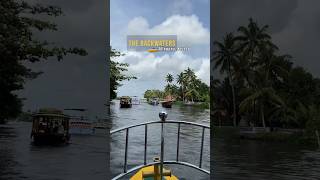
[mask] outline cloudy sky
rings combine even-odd
[[[270,26],[269,32],[272,34],[273,40],[279,47],[282,53],[287,53],[293,56],[293,60],[295,64],[304,67],[318,77],[320,77],[320,55],[319,51],[320,43],[320,13],[319,9],[320,5],[320,1],[316,0],[240,0],[213,0],[213,20],[214,24],[212,26],[215,39],[220,40],[228,32],[235,32],[240,25],[246,25],[250,17],[256,20],[261,26],[266,24]]]
[[[163,89],[165,82],[165,78],[166,74],[171,73],[175,76],[182,71],[189,67],[195,70],[196,74],[203,81],[209,84],[210,65],[209,56],[210,49],[209,45],[210,41],[210,17],[209,0],[168,0],[160,1],[152,0],[148,1],[142,0],[111,0],[111,44],[113,48],[125,53],[125,56],[115,59],[116,61],[128,63],[130,65],[128,74],[135,75],[139,79],[128,82],[123,82],[123,86],[119,88],[118,95],[136,95],[142,97],[146,89]],[[126,45],[126,35],[177,35],[178,41],[178,46],[183,47],[190,47],[189,52],[154,53],[142,52],[128,52]]]
[[[106,27],[105,16],[106,12],[104,1],[96,0],[38,0],[39,2],[57,5],[63,9],[65,15],[51,20],[57,23],[59,32],[36,33],[40,37],[67,46],[76,46],[86,48],[89,54],[87,57],[67,56],[61,63],[52,58],[47,62],[28,65],[33,69],[45,72],[39,78],[27,82],[25,90],[21,92],[22,97],[28,98],[25,102],[25,109],[35,109],[41,107],[85,107],[98,112],[103,111],[103,105],[106,94],[105,78],[106,74],[105,63],[105,49]],[[195,69],[197,73],[204,81],[208,81],[208,44],[210,21],[209,5],[207,0],[111,0],[111,31],[112,47],[125,52],[125,39],[127,34],[142,33],[152,34],[157,33],[177,33],[179,41],[191,45],[191,51],[187,53],[179,53],[157,54],[128,52],[126,56],[120,58],[119,61],[130,63],[130,73],[136,75],[139,79],[125,84],[119,90],[119,94],[141,95],[145,89],[154,88],[161,88],[164,82],[163,77],[167,72],[176,73],[189,66]],[[320,10],[320,1],[316,0],[216,0],[212,0],[213,6],[212,28],[214,35],[214,39],[220,40],[222,36],[229,32],[235,31],[239,25],[246,24],[249,17],[253,17],[260,24],[268,24],[274,40],[284,53],[292,54],[295,63],[303,66],[317,76],[320,77],[319,65],[320,59],[318,51],[320,40]]]

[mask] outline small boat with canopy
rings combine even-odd
[[[131,108],[132,106],[132,98],[128,96],[123,96],[121,97],[120,98],[120,108]]]
[[[36,114],[35,112],[32,116],[32,123],[33,121],[32,127],[31,138],[33,138],[34,143],[38,143],[36,144],[43,143],[47,144],[50,143],[66,143],[68,142],[70,138],[69,129],[69,121],[70,117],[69,116],[64,114],[61,110],[51,108],[47,108],[45,109],[40,109]]]

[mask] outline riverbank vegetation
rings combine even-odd
[[[114,49],[112,49],[110,53],[110,95],[111,99],[113,99],[117,98],[117,92],[116,92],[119,87],[122,86],[121,82],[126,81],[132,80],[133,79],[137,79],[137,77],[125,74],[128,70],[129,64],[127,63],[122,63],[114,61],[113,58],[114,58],[125,55]]]
[[[35,33],[45,31],[57,31],[57,26],[55,23],[37,18],[35,17],[46,16],[56,17],[62,15],[62,11],[59,7],[36,4],[31,4],[24,1],[8,0],[4,1],[0,1],[0,7],[1,11],[0,16],[1,21],[0,32],[0,55],[1,59],[0,68],[0,123],[3,123],[7,120],[18,117],[21,112],[23,104],[23,99],[18,96],[16,92],[23,89],[26,81],[34,79],[43,72],[35,72],[24,64],[29,63],[36,63],[53,57],[60,61],[68,54],[86,55],[87,53],[84,49],[78,48],[68,48],[57,46],[53,43],[45,40],[40,40],[36,38]]]
[[[215,125],[219,126],[224,125],[228,125],[236,127],[242,126],[257,127],[262,127],[272,131],[281,128],[300,129],[305,131],[304,136],[315,137],[316,130],[320,130],[320,79],[314,76],[304,68],[300,66],[294,65],[292,56],[285,54],[272,42],[272,38],[268,31],[268,26],[260,26],[252,19],[250,19],[248,25],[239,27],[236,33],[229,33],[220,41],[215,41],[214,68],[220,72],[223,78],[213,80],[211,84],[213,95],[213,107],[211,112]]]
[[[75,47],[73,48],[68,48],[57,46],[53,43],[45,40],[38,40],[35,35],[37,32],[48,31],[57,31],[58,29],[57,24],[36,17],[45,16],[57,17],[63,14],[62,10],[58,7],[38,4],[31,4],[23,1],[9,0],[0,2],[0,9],[3,11],[0,15],[2,26],[0,26],[0,55],[1,59],[0,68],[0,123],[3,123],[8,120],[23,117],[27,113],[22,111],[23,99],[18,96],[16,92],[23,89],[26,81],[34,79],[39,76],[43,72],[35,72],[26,66],[27,63],[34,63],[49,59],[50,58],[55,58],[59,61],[69,54],[75,54],[83,56],[88,55],[85,49]],[[121,85],[121,81],[135,79],[136,77],[132,76],[128,76],[124,74],[129,65],[125,63],[120,63],[112,60],[112,58],[123,55],[121,53],[115,50],[111,51],[110,71],[111,75],[110,80],[110,86],[111,98],[115,98],[117,88]]]
[[[191,105],[200,107],[205,108],[209,108],[209,86],[200,80],[195,74],[194,70],[188,68],[176,75],[176,78],[170,73],[166,75],[165,80],[167,84],[165,85],[164,90],[147,90],[144,94],[144,98],[149,99],[155,98],[164,99],[169,96],[174,100],[176,105]]]

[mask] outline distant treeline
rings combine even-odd
[[[165,79],[167,83],[163,90],[147,90],[144,94],[144,98],[150,99],[155,97],[157,98],[164,99],[168,96],[170,96],[174,98],[174,99],[178,101],[189,102],[209,102],[209,86],[200,80],[195,74],[194,70],[187,68],[187,69],[180,73],[176,75],[175,79],[172,74],[167,74],[165,78]],[[174,83],[174,80],[176,80],[176,83]]]

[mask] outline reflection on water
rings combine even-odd
[[[33,146],[30,139],[31,123],[12,122],[7,125],[0,125],[0,180],[20,180],[24,179],[35,180],[104,180],[107,175],[106,170],[107,164],[106,159],[108,138],[102,134],[91,136],[72,136],[70,145],[64,146]],[[213,148],[214,172],[213,176],[215,180],[246,180],[250,179],[267,180],[318,180],[320,176],[320,151],[304,149],[279,143],[265,143],[256,141],[238,140],[229,140],[217,138],[213,138],[214,144]],[[151,106],[147,104],[134,106],[130,109],[120,109],[117,103],[112,106],[113,118],[113,129],[127,125],[148,121],[157,120],[159,111],[164,110],[159,106]],[[198,160],[201,131],[187,126],[182,126],[180,159],[189,162],[196,164]],[[143,143],[144,127],[130,130],[128,162],[130,167],[143,163]],[[182,120],[203,123],[208,123],[209,111],[202,111],[192,108],[184,108],[175,107],[166,110],[169,115],[168,119]],[[113,175],[122,172],[124,140],[124,133],[113,135],[112,143],[111,162]],[[149,163],[153,156],[158,156],[160,148],[159,127],[152,125],[149,130],[148,153]],[[172,124],[166,126],[168,141],[165,145],[165,156],[167,160],[175,158],[176,146],[176,125]],[[207,179],[209,178],[191,169],[178,166],[172,166],[173,173],[190,180]],[[209,168],[209,132],[206,131],[203,167]]]
[[[320,180],[320,151],[310,150],[304,150],[298,147],[280,143],[268,143],[246,140],[235,140],[231,141],[225,139],[213,138],[214,144],[213,150],[214,168],[214,180],[246,180],[250,179],[269,180]]]
[[[0,180],[18,180],[22,179],[37,180],[69,180],[106,179],[106,170],[107,166],[106,157],[108,151],[106,144],[107,139],[106,136],[72,136],[70,145],[52,146],[35,146],[31,144],[30,134],[31,130],[31,123],[19,122],[17,123],[13,122],[6,125],[0,125]]]
[[[120,109],[117,100],[112,107],[112,129],[144,122],[159,120],[158,113],[164,110],[168,113],[168,120],[177,120],[194,122],[209,125],[209,112],[210,111],[192,107],[185,107],[173,106],[173,108],[169,109],[162,108],[161,105],[157,106],[152,106],[148,104],[143,104],[134,106],[130,109]],[[200,150],[202,130],[201,128],[185,125],[181,125],[179,160],[191,163],[197,165],[199,164]],[[144,126],[130,129],[129,135],[128,154],[128,168],[143,164],[144,154]],[[113,175],[116,175],[123,172],[125,139],[125,132],[112,135],[111,152],[111,168]],[[153,157],[160,156],[160,136],[161,126],[158,124],[148,125],[148,137],[147,158],[148,162],[152,162]],[[177,129],[177,124],[165,124],[165,160],[176,160]],[[187,168],[176,165],[170,165],[171,168],[174,174],[182,179],[208,179],[208,176],[191,168]],[[209,144],[209,129],[205,133],[205,138],[203,160],[203,167],[209,170],[210,149]]]
[[[30,137],[31,127],[31,123],[23,122],[11,122],[6,125],[0,125],[0,180],[20,180],[24,179],[35,180],[105,180],[107,176],[107,143],[110,141],[104,132],[99,132],[99,134],[86,136],[71,136],[71,140],[69,145],[57,146],[34,146]],[[112,107],[113,119],[112,117],[113,128],[120,127],[125,125],[154,120],[157,120],[159,111],[164,110],[159,106],[156,107],[146,104],[134,106],[130,109],[119,109],[119,104],[115,103]],[[180,159],[192,163],[197,163],[198,159],[201,131],[188,127],[182,127]],[[144,135],[144,131],[138,128],[130,132],[130,137],[128,162],[131,167],[141,163],[143,159],[143,141],[140,137]],[[169,119],[173,119],[191,121],[205,123],[209,122],[209,111],[200,111],[192,108],[186,109],[175,107],[176,108],[166,110],[169,114]],[[122,171],[123,158],[124,134],[116,134],[112,140],[112,149],[113,175]],[[151,125],[149,129],[148,154],[148,159],[158,155],[160,148],[159,127]],[[168,144],[165,145],[166,149],[165,158],[175,157],[176,147],[176,125],[168,125],[166,129]],[[179,167],[173,166],[172,169],[176,174],[183,174],[187,177],[197,177],[194,179],[207,179],[208,177],[201,174],[197,175],[194,171],[186,168],[182,170],[180,166]],[[203,163],[204,167],[209,168],[209,147],[208,143],[209,137],[207,132],[204,154],[204,159]]]

